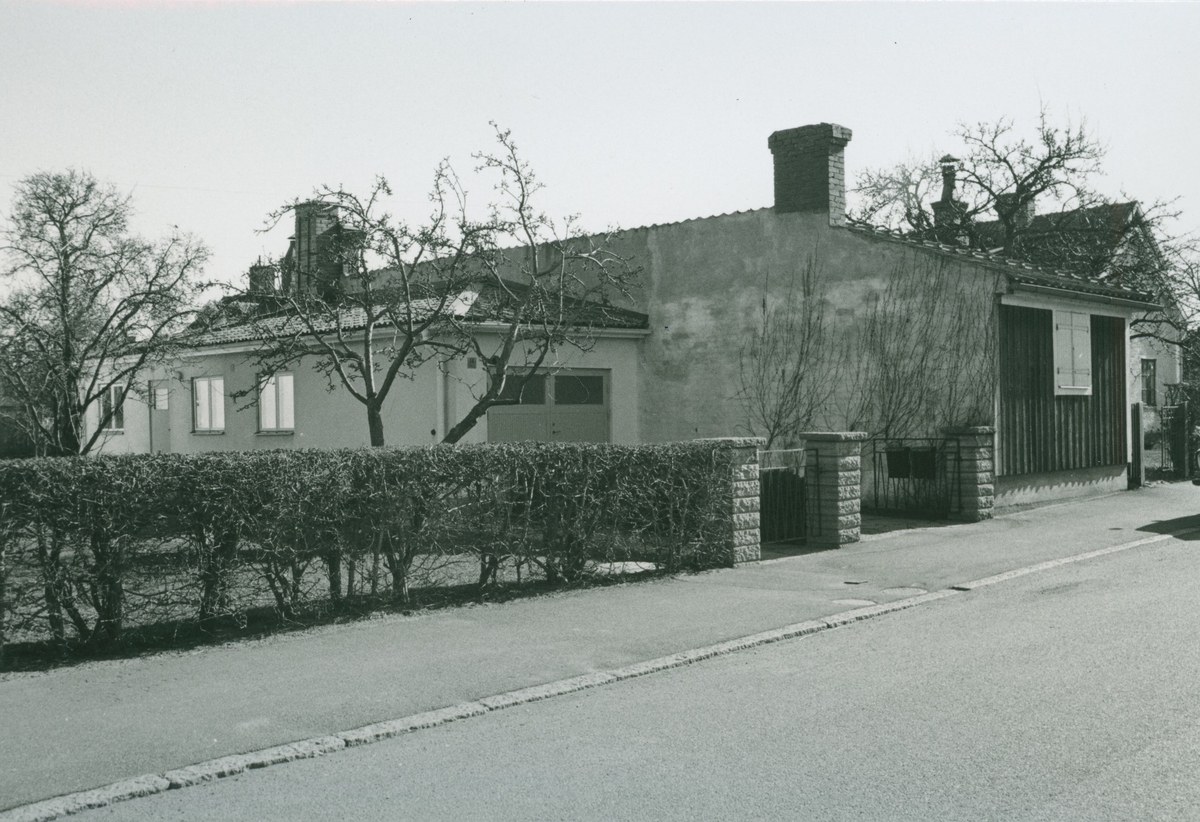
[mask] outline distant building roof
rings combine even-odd
[[[1053,212],[1034,215],[1022,232],[1023,237],[1036,238],[1069,233],[1110,252],[1123,241],[1140,215],[1140,209],[1136,202],[1106,204],[1062,212]],[[998,220],[975,223],[973,229],[985,247],[998,248],[1004,245],[1004,225]]]
[[[995,266],[1003,267],[1004,273],[1010,282],[1020,283],[1142,303],[1151,306],[1155,305],[1155,297],[1146,293],[1060,269],[1050,269],[1016,259],[995,251],[985,251],[911,237],[889,229],[854,220],[848,220],[848,228],[853,231],[939,252],[961,258],[967,258]]]

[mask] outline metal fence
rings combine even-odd
[[[963,510],[960,487],[961,457],[959,442],[956,438],[938,437],[934,438],[873,438],[864,443],[862,454],[863,486],[862,504],[864,509],[876,512],[905,513],[941,518]]]
[[[811,528],[819,526],[819,515],[810,519],[808,510],[807,477],[809,469],[816,471],[817,453],[813,450],[800,448],[784,450],[764,451],[759,453],[760,485],[760,533],[762,542],[803,542],[816,532]]]
[[[1157,428],[1140,434],[1144,448],[1142,459],[1147,478],[1152,480],[1181,479],[1190,475],[1189,459],[1190,447],[1188,406],[1186,402],[1178,405],[1160,406],[1154,410],[1157,417]]]

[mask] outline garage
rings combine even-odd
[[[492,407],[488,412],[488,442],[538,441],[561,442],[610,442],[610,406],[611,380],[609,370],[587,369],[573,369],[535,375],[528,380],[516,404]]]

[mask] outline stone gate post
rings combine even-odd
[[[806,471],[808,543],[838,546],[859,542],[861,533],[861,443],[869,437],[866,432],[810,432],[796,435],[805,442],[809,454]]]
[[[729,517],[729,526],[724,547],[726,561],[731,565],[761,560],[759,451],[765,444],[765,439],[756,437],[705,438],[716,448],[727,448],[731,451],[729,497],[722,505]]]
[[[945,428],[945,437],[958,440],[957,484],[950,487],[953,495],[951,500],[952,518],[972,522],[993,518],[994,513],[995,439],[995,428],[990,426]],[[961,502],[960,511],[953,511],[956,502]]]

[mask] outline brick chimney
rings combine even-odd
[[[262,263],[261,260],[250,267],[248,275],[248,289],[251,294],[275,294],[279,288],[279,269],[276,265]]]
[[[775,213],[816,212],[828,214],[830,225],[845,226],[845,176],[843,149],[852,137],[851,129],[835,124],[823,123],[774,132],[769,138],[768,145],[774,157]]]
[[[290,267],[295,271],[295,279],[285,276],[289,286],[294,287],[297,293],[320,294],[337,282],[341,274],[341,267],[331,257],[331,230],[339,225],[339,210],[337,206],[319,202],[309,201],[294,206],[295,230],[289,255]]]

